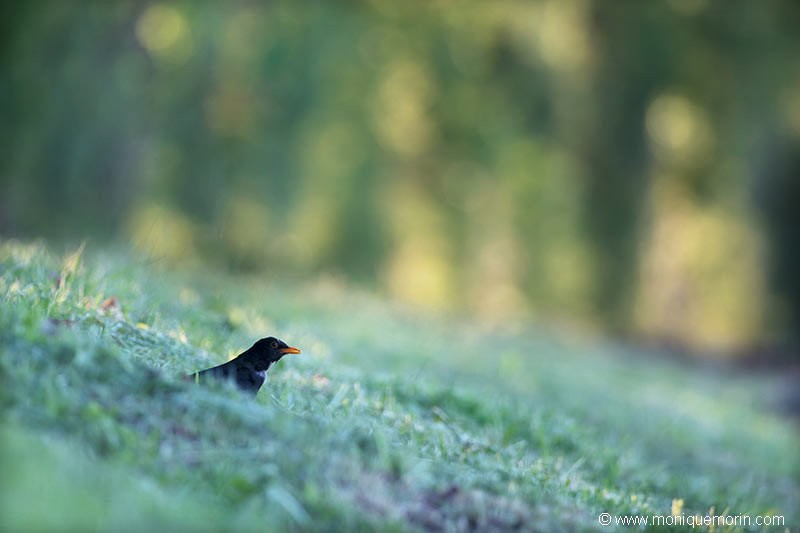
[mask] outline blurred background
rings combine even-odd
[[[128,243],[156,258],[175,263],[203,261],[215,268],[300,280],[329,275],[425,308],[468,313],[496,320],[517,318],[645,340],[696,354],[733,357],[776,352],[790,358],[800,327],[800,210],[800,4],[794,1],[672,0],[662,2],[577,0],[471,2],[374,0],[361,2],[61,1],[0,2],[0,234],[5,237],[43,237],[53,242]]]

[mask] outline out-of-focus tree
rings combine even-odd
[[[703,0],[636,1],[554,0],[496,2],[367,2],[303,5],[290,2],[40,2],[2,3],[0,131],[0,230],[5,235],[42,235],[54,238],[129,238],[146,252],[178,260],[195,255],[229,268],[311,275],[328,271],[381,288],[399,298],[438,308],[463,308],[494,318],[525,314],[537,319],[575,322],[627,333],[642,333],[716,351],[741,348],[796,328],[800,297],[789,273],[796,271],[793,177],[799,119],[798,11],[795,3]],[[769,247],[772,277],[767,279],[763,247]],[[796,321],[780,320],[780,308],[791,309]]]

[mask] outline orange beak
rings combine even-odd
[[[293,347],[287,347],[280,350],[282,354],[300,354],[301,350],[297,348]]]

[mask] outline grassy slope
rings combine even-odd
[[[561,342],[540,333],[489,330],[478,324],[415,315],[330,283],[291,289],[270,283],[164,271],[122,255],[54,258],[43,246],[0,243],[0,399],[4,408],[2,455],[5,480],[0,497],[0,530],[21,530],[59,526],[118,530],[167,525],[177,529],[258,528],[368,529],[463,528],[574,530],[598,529],[598,513],[668,513],[674,499],[682,499],[684,512],[728,511],[733,514],[784,514],[789,524],[800,523],[796,431],[761,405],[775,378],[716,375],[603,345]],[[264,334],[276,334],[305,351],[270,370],[267,385],[254,402],[224,384],[208,390],[176,379],[189,370],[218,363]],[[100,303],[114,295],[121,306],[103,310]]]

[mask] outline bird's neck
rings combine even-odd
[[[256,354],[249,352],[245,352],[239,357],[247,364],[251,367],[256,371],[261,372],[266,372],[273,362],[260,357]]]

